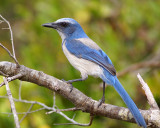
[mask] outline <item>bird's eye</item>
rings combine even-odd
[[[67,27],[68,25],[68,23],[64,22],[63,22],[59,24],[63,27]]]

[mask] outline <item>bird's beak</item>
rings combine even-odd
[[[42,26],[52,28],[57,29],[57,27],[58,27],[56,23],[52,22],[53,23],[48,23],[42,24]]]

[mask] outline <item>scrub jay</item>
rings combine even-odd
[[[70,80],[65,82],[72,84],[73,82],[86,80],[88,77],[88,75],[90,75],[101,78],[103,81],[103,96],[100,102],[99,107],[105,100],[105,95],[104,97],[105,91],[105,83],[106,83],[113,86],[122,98],[126,105],[127,105],[133,116],[138,125],[147,128],[145,121],[137,107],[133,101],[123,87],[116,76],[116,71],[110,59],[102,49],[93,41],[89,38],[83,30],[79,23],[73,19],[69,18],[61,18],[63,19],[58,19],[57,21],[50,23],[43,24],[42,26],[52,28],[57,30],[62,39],[62,47],[63,51],[67,58],[74,68],[75,68],[80,71],[81,75],[81,79]]]

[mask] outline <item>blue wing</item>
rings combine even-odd
[[[107,70],[113,75],[116,75],[116,71],[111,61],[107,55],[100,49],[96,50],[98,49],[91,48],[81,42],[82,41],[76,40],[69,40],[65,42],[66,47],[70,53],[75,55],[76,57],[85,59],[93,62],[101,66]]]

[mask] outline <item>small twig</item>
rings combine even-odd
[[[30,108],[28,110],[25,114],[21,119],[19,123],[21,123],[26,116],[28,115],[34,104],[31,104]]]
[[[21,100],[21,93],[22,81],[20,81],[19,88],[19,100]]]
[[[53,110],[53,108],[49,107],[46,105],[40,102],[35,101],[21,100],[14,98],[12,99],[17,102],[21,102],[29,104],[37,104],[44,107],[44,108],[49,110]],[[0,96],[0,98],[9,98],[6,96]]]
[[[159,111],[159,108],[156,102],[150,89],[148,85],[147,86],[147,82],[146,84],[143,79],[140,75],[139,72],[137,76],[139,80],[142,85],[143,90],[144,90],[148,100],[148,102],[151,107],[151,109],[158,109]]]
[[[76,114],[75,112],[72,118],[73,120],[75,118]]]
[[[59,109],[56,111],[62,111],[60,112],[64,111],[62,112],[67,111],[73,111],[82,110],[79,108],[74,107],[74,108],[63,109]]]
[[[14,45],[13,38],[13,34],[10,23],[9,24],[9,20],[8,22],[1,14],[0,16],[4,21],[5,22],[7,23],[10,31],[11,41],[13,54],[13,57],[17,60],[16,58]]]
[[[8,83],[9,82],[10,82],[14,80],[22,77],[24,75],[20,73],[14,76],[10,77],[7,78]],[[2,82],[0,85],[1,88],[4,84],[5,86],[5,82]]]
[[[94,116],[90,115],[90,122],[88,124],[84,124],[75,122],[71,123],[67,123],[55,124],[53,125],[72,125],[85,126],[90,126],[92,123]]]
[[[154,57],[152,60],[141,62],[134,64],[126,68],[122,71],[120,71],[117,75],[117,77],[123,76],[124,75],[130,72],[132,72],[143,68],[147,68],[151,67],[149,68],[156,67],[160,67],[160,60],[155,60],[153,59],[157,57]]]
[[[48,106],[40,102],[34,101],[21,100],[13,98],[14,101],[19,102],[28,103],[33,104],[37,104],[41,106],[42,106],[44,107],[38,110],[41,110],[45,109],[49,110],[56,111],[56,109],[52,107],[48,107]],[[80,124],[78,125],[82,126],[87,126],[88,124],[81,125],[81,124],[68,117],[68,116],[61,112],[55,112],[57,113],[64,117],[65,119],[75,124],[76,125]],[[0,96],[0,98],[9,98],[6,96]],[[37,110],[33,111],[27,113],[37,112]],[[23,113],[18,113],[21,114],[25,114]],[[9,113],[4,113],[7,114]]]
[[[15,106],[11,92],[9,87],[7,79],[4,77],[3,78],[4,82],[6,86],[6,89],[7,93],[10,103],[13,114],[16,127],[16,128],[20,128],[19,120],[18,117]]]
[[[5,21],[0,20],[0,24]]]
[[[56,112],[56,113],[61,112],[67,111],[71,111],[82,110],[79,108],[73,107],[75,108],[62,109],[56,109],[53,111],[46,112],[46,114],[50,114]]]
[[[4,30],[8,29],[10,28],[1,28]]]
[[[21,115],[19,114],[23,115],[27,113],[29,114],[40,111],[45,109],[43,106],[42,108],[28,112],[20,112],[16,113],[18,114]],[[7,114],[12,115],[13,113],[4,112],[0,112],[3,114]]]
[[[20,67],[20,65],[18,61],[17,60],[6,47],[0,43],[0,45],[4,50],[8,52],[9,56],[14,60],[18,67]]]

